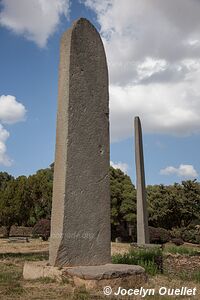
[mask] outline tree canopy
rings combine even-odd
[[[53,181],[53,177],[54,163],[48,168],[39,170],[34,174],[30,176],[20,176],[15,179],[14,177],[5,172],[0,172],[0,225],[7,227],[8,235],[11,225],[33,226],[41,219],[50,219],[51,213],[51,208]],[[192,224],[200,224],[200,183],[195,180],[187,180],[180,183],[176,183],[167,186],[163,185],[151,185],[147,186],[146,191],[148,203],[149,219],[149,225],[155,227],[160,227],[170,230],[174,228],[186,227]],[[110,166],[110,184],[111,206],[111,221],[112,239],[120,235],[125,241],[129,236],[129,228],[131,225],[136,236],[136,190],[129,176],[123,173],[120,169],[115,169]]]

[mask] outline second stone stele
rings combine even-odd
[[[137,115],[134,120],[135,134],[135,153],[136,175],[136,179],[137,201],[137,243],[138,245],[142,245],[149,244],[149,237],[148,218],[148,214],[146,197],[145,178],[144,161],[143,148],[142,133],[142,129],[140,119]]]

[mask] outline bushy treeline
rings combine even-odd
[[[22,176],[15,178],[4,172],[0,172],[0,226],[6,226],[8,235],[12,225],[29,226],[34,226],[39,219],[50,219],[51,213],[51,207],[53,180],[53,164],[48,168],[40,170],[35,174],[28,177]],[[200,224],[200,184],[195,180],[187,180],[179,184],[177,183],[167,186],[161,184],[147,186],[147,195],[149,214],[149,226],[156,227],[164,228],[173,232],[175,236],[181,236],[186,229],[194,230],[195,226]],[[119,236],[124,240],[130,240],[130,234],[132,239],[136,239],[136,192],[135,187],[132,183],[129,176],[125,175],[121,170],[110,167],[111,206],[111,218],[112,240]]]
[[[37,221],[43,218],[50,219],[51,213],[51,204],[53,181],[53,164],[49,168],[40,170],[35,174],[28,177],[24,176],[20,176],[15,179],[15,178],[4,172],[0,172],[0,226],[6,226],[7,230],[7,235],[9,235],[10,229],[12,225],[27,226],[34,226]]]
[[[175,183],[172,185],[151,185],[147,186],[146,191],[148,203],[149,219],[149,225],[152,227],[163,228],[169,231],[172,237],[182,238],[188,241],[195,242],[200,242],[199,232],[196,228],[196,225],[200,224],[200,183],[195,180],[187,180],[180,183]],[[111,208],[112,212],[111,216],[112,230],[112,237],[120,236],[125,240],[129,240],[130,228],[132,232],[132,239],[136,241],[136,192],[135,187],[131,182],[130,178],[121,171],[111,168],[110,172],[111,186]],[[164,231],[160,230],[161,235],[165,235]]]

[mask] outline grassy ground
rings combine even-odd
[[[49,243],[44,241],[42,241],[39,239],[31,239],[29,243],[25,242],[24,243],[8,242],[8,240],[6,239],[2,239],[1,237],[0,242],[0,254],[3,253],[22,253],[48,251],[49,245]]]
[[[43,242],[39,241],[34,241],[32,245],[27,246],[27,244],[12,244],[8,243],[7,254],[0,251],[0,300],[17,299],[23,300],[28,299],[32,300],[33,299],[41,300],[45,299],[49,300],[58,299],[81,300],[110,299],[127,299],[126,296],[113,298],[110,296],[105,298],[102,291],[98,294],[89,294],[83,289],[77,289],[70,284],[65,280],[62,282],[57,282],[54,280],[47,278],[39,280],[29,281],[23,280],[22,275],[23,265],[25,260],[41,260],[49,258],[46,252],[45,254],[44,248],[49,245],[44,246]],[[155,276],[150,276],[149,281],[144,287],[158,291],[159,287],[178,288],[185,286],[192,288],[196,287],[198,292],[197,296],[193,296],[191,299],[195,300],[200,299],[200,283],[195,278],[189,281],[185,278],[180,276],[180,278],[161,275],[157,275]],[[129,250],[129,245],[117,244],[112,244],[112,253],[119,253],[123,254]],[[155,296],[145,297],[145,299],[161,300],[172,299],[189,299],[189,297],[185,297],[179,296],[175,298],[155,295]],[[144,299],[139,296],[132,296],[128,299]],[[11,251],[14,247],[16,251]],[[33,245],[35,251],[33,254]],[[1,239],[0,244],[1,246]],[[4,246],[5,248],[5,241]]]

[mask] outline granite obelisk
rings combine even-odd
[[[143,148],[142,133],[142,129],[141,125],[140,118],[137,116],[134,121],[135,133],[135,154],[136,174],[136,178],[137,200],[137,241],[138,245],[149,244],[149,239],[148,218],[147,203],[146,199],[145,178],[144,161]]]
[[[109,112],[108,77],[106,58],[103,45],[99,34],[94,27],[88,20],[81,18],[73,24],[71,28],[63,34],[61,41],[59,75],[56,145],[54,175],[50,245],[50,254],[49,261],[51,265],[60,267],[64,266],[95,265],[105,264],[111,262],[110,245],[111,240],[110,233],[110,203],[109,180]]]

